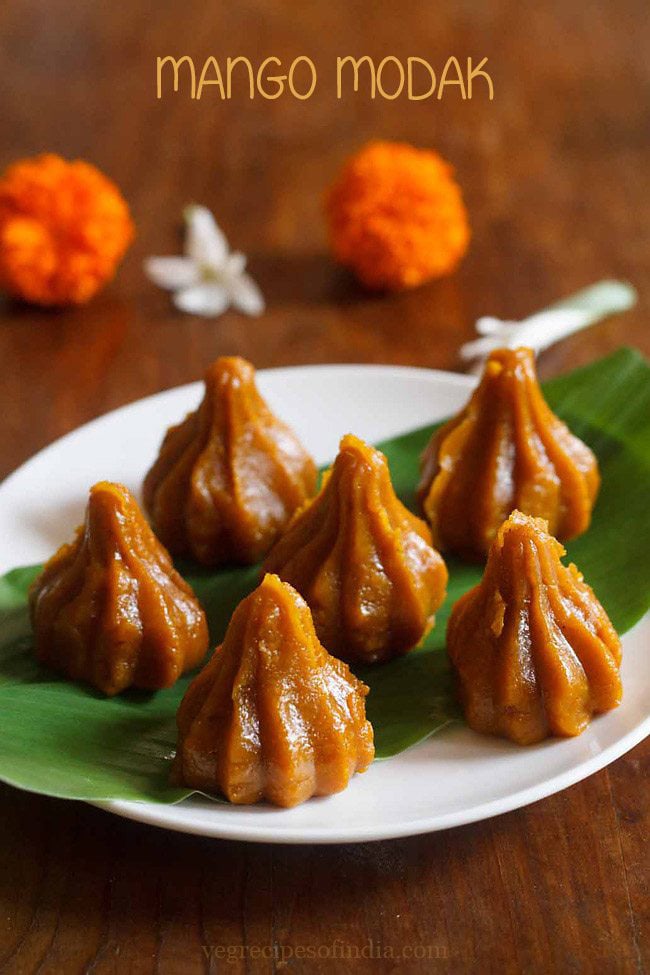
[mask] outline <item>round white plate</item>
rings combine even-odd
[[[112,801],[100,805],[121,816],[188,833],[252,841],[304,843],[354,842],[410,835],[460,825],[515,809],[565,788],[607,765],[643,739],[650,730],[647,701],[650,684],[650,614],[623,638],[624,701],[618,709],[597,718],[580,737],[522,748],[507,742],[479,736],[460,724],[448,728],[424,743],[392,759],[374,763],[366,774],[355,776],[346,791],[333,797],[311,800],[290,811],[266,806],[238,807],[194,797],[176,805]],[[80,521],[90,484],[102,479],[118,480],[138,492],[143,476],[155,456],[164,430],[194,408],[201,397],[201,385],[196,383],[151,396],[91,422],[48,447],[13,474],[0,487],[0,571],[46,558]],[[259,387],[277,413],[292,425],[320,464],[334,457],[340,436],[350,431],[370,441],[378,441],[442,418],[462,407],[475,381],[466,376],[413,368],[341,365],[278,369],[259,373]]]

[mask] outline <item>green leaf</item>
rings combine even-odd
[[[95,800],[113,798],[173,802],[190,793],[168,785],[169,760],[175,746],[175,712],[191,678],[183,678],[174,688],[154,694],[130,692],[109,700],[86,687],[62,680],[39,666],[32,656],[26,594],[39,566],[14,569],[0,579],[0,778],[23,788],[52,795]],[[650,368],[638,353],[624,349],[586,368],[548,383],[544,390],[553,409],[597,452],[603,481],[590,532],[568,545],[568,555],[580,567],[622,634],[650,607]],[[369,684],[368,713],[374,727],[378,758],[391,757],[459,717],[444,649],[445,626],[454,601],[480,578],[481,568],[449,560],[450,580],[448,597],[437,618],[436,626],[420,649],[385,666],[359,668],[359,675]],[[212,642],[220,642],[234,607],[257,583],[257,567],[213,572],[180,565],[208,612]],[[434,428],[430,427],[401,436],[381,445],[388,458],[397,492],[412,505],[420,453]]]

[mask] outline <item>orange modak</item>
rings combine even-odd
[[[134,236],[134,227],[127,204],[116,185],[94,166],[82,160],[67,161],[53,153],[16,161],[0,177],[0,287],[8,293],[29,302],[45,306],[59,306],[85,303],[111,278]]]
[[[319,638],[331,653],[351,662],[370,663],[384,661],[405,653],[418,644],[434,624],[434,614],[444,600],[448,575],[442,557],[432,548],[430,531],[425,523],[406,509],[394,492],[385,455],[350,434],[342,439],[339,451],[318,495],[297,513],[286,532],[270,552],[263,568],[280,576],[299,591],[310,606]]]
[[[327,795],[344,790],[354,772],[364,772],[374,758],[373,730],[365,715],[366,686],[353,675],[346,664],[330,655],[318,641],[309,608],[299,594],[276,576],[266,575],[257,589],[240,603],[232,618],[223,643],[189,687],[177,712],[178,746],[173,771],[174,781],[207,792],[220,792],[233,803],[250,804],[264,799],[278,806],[292,807],[316,795]]]
[[[574,565],[564,566],[560,559],[566,553],[560,543],[548,534],[546,522],[515,511],[499,530],[491,548],[482,581],[455,603],[447,627],[447,650],[456,673],[459,694],[468,724],[476,731],[508,738],[519,744],[532,744],[550,736],[573,736],[582,733],[594,714],[612,709],[620,703],[622,693],[619,669],[621,658],[621,643],[602,605]]]
[[[206,618],[191,588],[174,569],[169,554],[153,535],[131,493],[121,484],[99,482],[91,488],[84,522],[72,543],[63,545],[49,561],[30,588],[30,609],[38,661],[70,677],[89,683],[110,696],[132,687],[153,690],[171,686],[185,672],[200,664],[209,646]]]
[[[480,382],[464,409],[434,433],[422,457],[418,496],[431,528],[434,546],[471,559],[484,558],[501,524],[514,509],[547,520],[551,534],[564,541],[587,530],[600,482],[597,461],[591,450],[554,415],[545,400],[537,380],[533,352],[526,348],[495,350],[489,357]]]
[[[156,534],[175,556],[188,557],[208,566],[229,563],[253,564],[265,555],[295,511],[316,490],[317,468],[293,432],[273,414],[256,387],[254,367],[239,357],[220,357],[210,366],[205,377],[205,397],[197,410],[167,431],[157,459],[144,481],[144,499]]]

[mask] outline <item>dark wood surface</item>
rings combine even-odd
[[[0,164],[46,149],[90,159],[117,180],[132,206],[139,235],[114,283],[87,308],[53,314],[7,304],[0,309],[1,474],[7,473],[47,443],[93,417],[146,394],[196,378],[218,353],[240,353],[260,366],[329,361],[389,362],[458,369],[456,351],[481,313],[519,318],[570,291],[609,275],[632,280],[642,296],[637,309],[560,345],[542,357],[541,371],[548,376],[630,342],[650,354],[648,329],[650,194],[650,23],[646,1],[369,3],[346,0],[298,5],[280,0],[81,4],[66,0],[6,0],[0,7],[2,56]],[[314,971],[641,973],[648,956],[647,808],[649,747],[644,745],[579,785],[520,811],[464,828],[408,840],[344,847],[303,848],[254,846],[169,834],[115,818],[88,806],[0,789],[0,971],[11,973],[160,973]],[[472,250],[456,276],[403,296],[374,298],[361,292],[327,257],[320,206],[322,191],[347,153],[376,136],[435,146],[454,163],[471,212]],[[213,207],[234,245],[244,251],[269,303],[263,320],[249,320],[230,312],[214,322],[174,314],[166,295],[148,284],[140,270],[144,256],[177,249],[180,207],[193,199]],[[309,102],[183,97],[155,98],[155,57],[167,55],[312,56],[319,71],[319,88]],[[440,66],[449,55],[489,57],[496,98],[415,102],[335,96],[333,65],[344,54],[423,56]],[[299,955],[322,947],[331,955],[316,961]],[[407,958],[423,946],[431,957],[422,961]],[[215,949],[231,951],[230,965]]]

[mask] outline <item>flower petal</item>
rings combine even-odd
[[[226,310],[230,303],[228,293],[221,285],[212,283],[210,284],[199,284],[176,292],[173,298],[173,302],[178,309],[189,314],[200,315],[207,317],[216,317],[220,315]]]
[[[260,315],[265,310],[265,302],[262,294],[257,285],[248,274],[241,274],[230,281],[228,285],[228,289],[232,305],[245,314],[252,316]]]
[[[196,265],[186,257],[150,257],[144,263],[144,271],[157,286],[171,290],[175,290],[188,287],[198,282],[199,274]]]
[[[236,251],[229,253],[224,265],[224,272],[230,276],[238,276],[242,274],[246,266],[247,261],[246,257],[243,253]]]
[[[204,206],[192,205],[185,209],[184,214],[186,222],[185,255],[199,265],[209,265],[218,268],[222,266],[228,256],[229,250],[227,239],[218,226],[211,211]]]

